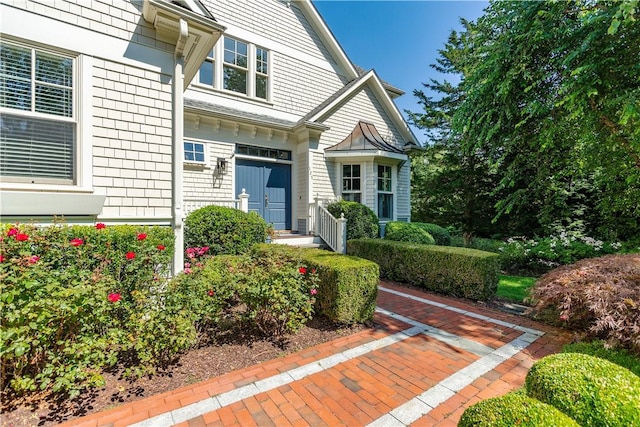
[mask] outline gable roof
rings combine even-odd
[[[304,116],[299,122],[322,122],[337,109],[351,99],[367,85],[372,89],[375,95],[404,139],[406,143],[415,143],[417,139],[411,130],[380,80],[374,70],[371,70],[345,85],[319,105]]]
[[[401,154],[404,152],[399,148],[386,142],[379,133],[373,124],[365,121],[359,121],[352,132],[341,142],[324,150],[327,151],[383,151]]]

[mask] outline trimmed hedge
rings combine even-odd
[[[254,254],[279,252],[285,255],[297,254],[311,268],[316,270],[320,280],[316,297],[316,310],[333,320],[344,323],[363,323],[371,320],[375,310],[379,277],[379,268],[375,263],[359,258],[316,249],[302,249],[284,245],[268,244],[260,244],[253,247]]]
[[[525,386],[529,396],[554,406],[578,422],[581,426],[640,426],[640,378],[628,370],[604,359],[577,353],[562,353],[548,356],[535,363],[526,377]]]
[[[208,206],[196,210],[188,215],[185,220],[185,230],[184,235],[186,247],[209,247],[209,253],[214,255],[223,254],[239,254],[246,253],[253,244],[266,242],[268,230],[268,224],[255,212],[246,213],[237,209],[219,206]]]
[[[529,397],[523,392],[519,390],[502,396],[481,401],[467,408],[462,415],[457,427],[510,427],[517,426],[524,427],[553,426],[557,427],[568,426],[580,426],[575,421],[554,407],[550,405]]]
[[[385,228],[384,239],[394,241],[408,242],[412,243],[433,245],[437,243],[429,232],[415,223],[410,223],[394,221],[387,223]]]
[[[347,220],[347,239],[366,238],[376,238],[379,234],[379,220],[376,214],[369,208],[361,203],[341,200],[337,202],[330,203],[326,208],[334,217],[339,218],[342,213]]]
[[[636,356],[624,348],[608,348],[603,340],[597,340],[590,342],[578,342],[565,345],[562,350],[563,353],[580,353],[589,355],[610,361],[629,370],[640,377],[640,357]]]
[[[429,233],[434,239],[436,245],[443,246],[451,246],[451,236],[448,230],[435,224],[430,223],[426,223],[414,222],[414,224],[421,228],[425,231]]]
[[[497,290],[499,267],[499,257],[495,254],[471,249],[428,245],[423,245],[377,239],[356,239],[347,241],[347,252],[351,255],[371,260],[377,263],[380,267],[380,274],[384,277],[422,287],[428,290],[454,296],[478,300],[487,300],[494,296]]]

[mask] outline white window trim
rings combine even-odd
[[[204,161],[200,162],[195,160],[186,160],[184,157],[184,149],[183,152],[183,165],[190,166],[195,166],[205,168],[210,168],[209,144],[201,140],[196,139],[192,138],[183,138],[183,147],[185,143],[190,143],[199,144],[203,146],[204,152]]]
[[[74,114],[72,119],[76,124],[76,138],[74,150],[74,168],[75,182],[70,184],[47,183],[8,182],[4,179],[0,181],[0,189],[7,190],[32,190],[77,193],[90,193],[94,192],[93,183],[93,155],[92,151],[93,119],[92,101],[93,87],[93,57],[81,54],[74,55],[53,46],[43,46],[17,42],[10,39],[4,39],[9,43],[73,58],[74,64],[74,76],[75,83],[72,89],[75,93],[74,100]],[[15,114],[16,110],[5,108],[1,111]],[[45,118],[48,116],[39,114],[36,116]],[[28,112],[22,114],[28,116]]]
[[[340,193],[340,198],[343,199],[343,194],[360,194],[360,203],[364,204],[365,198],[365,174],[366,172],[364,164],[357,162],[351,163],[340,163],[339,170],[340,171],[339,175],[340,179],[339,183]],[[360,191],[346,190],[348,191],[343,190],[344,170],[344,166],[356,166],[356,165],[360,166]],[[350,178],[353,179],[353,177]]]
[[[273,77],[273,51],[263,46],[248,41],[242,38],[230,35],[226,37],[247,44],[247,94],[223,88],[224,73],[223,72],[225,64],[224,59],[224,35],[213,48],[214,57],[213,62],[214,69],[213,72],[213,85],[200,82],[199,71],[193,81],[193,85],[199,88],[204,88],[210,90],[214,90],[223,94],[229,95],[263,103],[272,104],[273,94],[273,85],[272,81]],[[257,48],[263,49],[268,54],[267,64],[267,99],[256,96],[256,91],[257,61],[256,56]],[[230,67],[245,70],[241,67],[238,67],[232,64],[226,64]]]

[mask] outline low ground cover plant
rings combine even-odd
[[[184,347],[190,333],[186,319],[180,312],[169,308],[163,296],[162,286],[170,268],[173,249],[173,234],[170,228],[153,227],[107,226],[99,223],[94,226],[53,225],[46,227],[18,224],[0,226],[0,308],[2,328],[0,332],[1,390],[9,388],[18,393],[46,390],[69,392],[73,397],[83,386],[99,385],[102,381],[101,370],[114,365],[121,357],[131,360],[132,372],[147,372]]]
[[[395,242],[382,239],[357,239],[348,241],[347,248],[348,254],[374,261],[380,266],[380,274],[384,277],[422,287],[428,290],[454,296],[478,300],[487,300],[496,295],[500,263],[496,254],[471,249]]]
[[[341,200],[343,201],[334,202],[327,205],[327,209],[334,217],[338,218],[343,214],[347,221],[347,239],[368,238],[377,238],[379,235],[379,220],[376,214],[369,208],[361,203]]]
[[[572,265],[559,267],[543,276],[537,281],[532,292],[532,313],[539,318],[551,323],[557,324],[582,332],[595,339],[599,338],[620,345],[640,354],[640,254],[627,254],[625,255],[608,255],[603,257],[582,260]]]
[[[268,225],[260,215],[254,212],[245,213],[237,209],[219,206],[206,206],[190,213],[185,220],[185,230],[184,235],[186,247],[208,247],[210,255],[227,254],[237,254],[246,253],[254,244],[266,242],[269,229]]]

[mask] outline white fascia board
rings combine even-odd
[[[347,159],[351,160],[360,159],[365,159],[369,160],[379,158],[390,159],[400,161],[404,161],[408,160],[408,156],[404,154],[389,152],[381,150],[376,151],[358,150],[354,150],[352,151],[325,151],[324,154],[325,158],[338,159]]]
[[[326,45],[338,63],[346,72],[346,77],[352,80],[358,77],[358,74],[355,68],[343,49],[313,4],[311,0],[295,0],[295,4],[305,15],[309,21],[316,30],[321,39]]]
[[[309,121],[317,121],[322,120],[333,111],[357,94],[365,85],[369,84],[372,88],[385,109],[385,110],[405,140],[404,142],[416,142],[417,139],[409,127],[395,104],[384,87],[381,81],[373,70],[371,70],[362,77],[360,81],[309,119]]]

